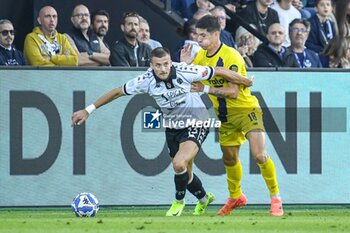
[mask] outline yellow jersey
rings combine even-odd
[[[78,66],[78,56],[75,51],[70,44],[68,40],[65,35],[61,34],[56,31],[51,37],[45,36],[40,27],[35,27],[32,32],[27,35],[24,42],[24,53],[30,65],[35,66]],[[50,55],[49,47],[52,48],[52,44],[56,44],[59,49],[54,55]],[[45,55],[46,57],[50,56],[50,60],[44,59]]]
[[[245,77],[247,77],[244,59],[242,57],[237,50],[222,43],[221,42],[221,46],[215,54],[211,56],[207,56],[207,51],[202,49],[198,52],[193,62],[193,64],[205,66],[220,67],[225,67],[231,70],[235,71]],[[253,108],[260,108],[258,101],[256,97],[251,95],[249,88],[244,88],[244,86],[240,84],[239,93],[237,99],[232,99],[219,97],[209,94],[209,98],[210,98],[213,104],[214,109],[219,119],[223,122],[228,122],[227,118],[236,114],[239,107],[240,109],[244,108],[248,109]],[[203,84],[215,87],[224,87],[228,85],[228,81],[223,77],[216,75],[209,80],[202,81]]]

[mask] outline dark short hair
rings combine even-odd
[[[107,17],[108,20],[108,22],[110,17],[109,14],[106,10],[100,9],[98,10],[97,10],[93,12],[92,11],[91,18],[91,22],[93,23],[97,15],[103,15]]]
[[[209,32],[211,33],[214,32],[219,31],[221,30],[220,25],[217,18],[215,16],[209,15],[207,15],[203,17],[196,23],[196,28],[205,29]]]
[[[197,21],[195,20],[197,19],[193,19],[193,18],[189,20],[184,23],[183,30],[184,35],[187,37],[189,36],[189,34],[193,32],[192,29],[193,31],[193,26],[196,26]]]
[[[298,24],[303,24],[309,32],[310,28],[310,22],[305,19],[299,18],[297,18],[293,20],[289,25],[289,32],[295,24],[300,23]]]
[[[170,55],[170,53],[169,49],[168,49],[164,47],[158,47],[154,49],[153,49],[150,56],[150,58],[151,62],[153,57],[161,58],[167,55],[171,56]]]
[[[139,22],[140,20],[140,15],[136,12],[125,12],[124,11],[123,16],[122,24],[125,24],[125,19],[129,17],[134,17],[138,18]]]

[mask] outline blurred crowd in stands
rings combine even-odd
[[[285,67],[314,68],[319,67],[342,68],[350,68],[350,0],[283,0],[171,0],[171,11],[183,17],[185,24],[176,30],[184,38],[179,43],[171,58],[175,61],[180,61],[180,53],[184,45],[192,44],[192,57],[201,49],[197,42],[196,23],[202,16],[211,15],[217,17],[221,27],[220,41],[225,44],[236,49],[243,57],[247,67]],[[114,44],[108,45],[104,40],[109,28],[109,13],[103,9],[92,12],[84,5],[79,4],[72,10],[71,19],[72,27],[70,31],[64,32],[57,32],[58,12],[51,6],[45,6],[40,9],[37,19],[38,26],[25,37],[23,53],[15,48],[13,44],[17,30],[8,19],[0,19],[0,65],[65,66],[111,66],[140,67],[149,66],[151,49],[162,46],[162,42],[151,38],[151,24],[137,12],[125,12],[119,26],[124,36],[118,39]]]

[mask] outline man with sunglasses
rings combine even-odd
[[[13,45],[13,43],[15,35],[15,31],[13,25],[9,20],[5,19],[1,19],[0,22],[0,65],[12,66],[19,65],[26,65],[26,62],[22,52],[16,49]]]
[[[62,34],[58,33],[56,29],[58,20],[57,11],[53,7],[49,6],[45,6],[40,9],[37,19],[39,26],[34,28],[33,31],[26,36],[24,44],[24,53],[29,63],[34,66],[77,66],[78,62],[78,57],[74,50],[71,46],[66,37]]]
[[[140,22],[139,14],[135,12],[129,13],[123,13],[123,21],[121,25],[121,29],[124,35],[124,37],[115,43],[111,49],[110,62],[112,66],[137,67],[146,67],[150,65],[150,55],[152,50],[150,46],[137,40],[138,35],[140,28],[139,26]]]

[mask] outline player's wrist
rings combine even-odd
[[[210,86],[206,85],[204,85],[203,92],[205,93],[209,93]]]
[[[88,113],[89,115],[93,113],[92,112],[96,110],[96,106],[94,104],[90,104],[90,105],[85,108],[85,109]]]
[[[88,54],[88,58],[91,59],[92,59],[93,55],[93,52],[92,51],[88,51],[87,54]]]

